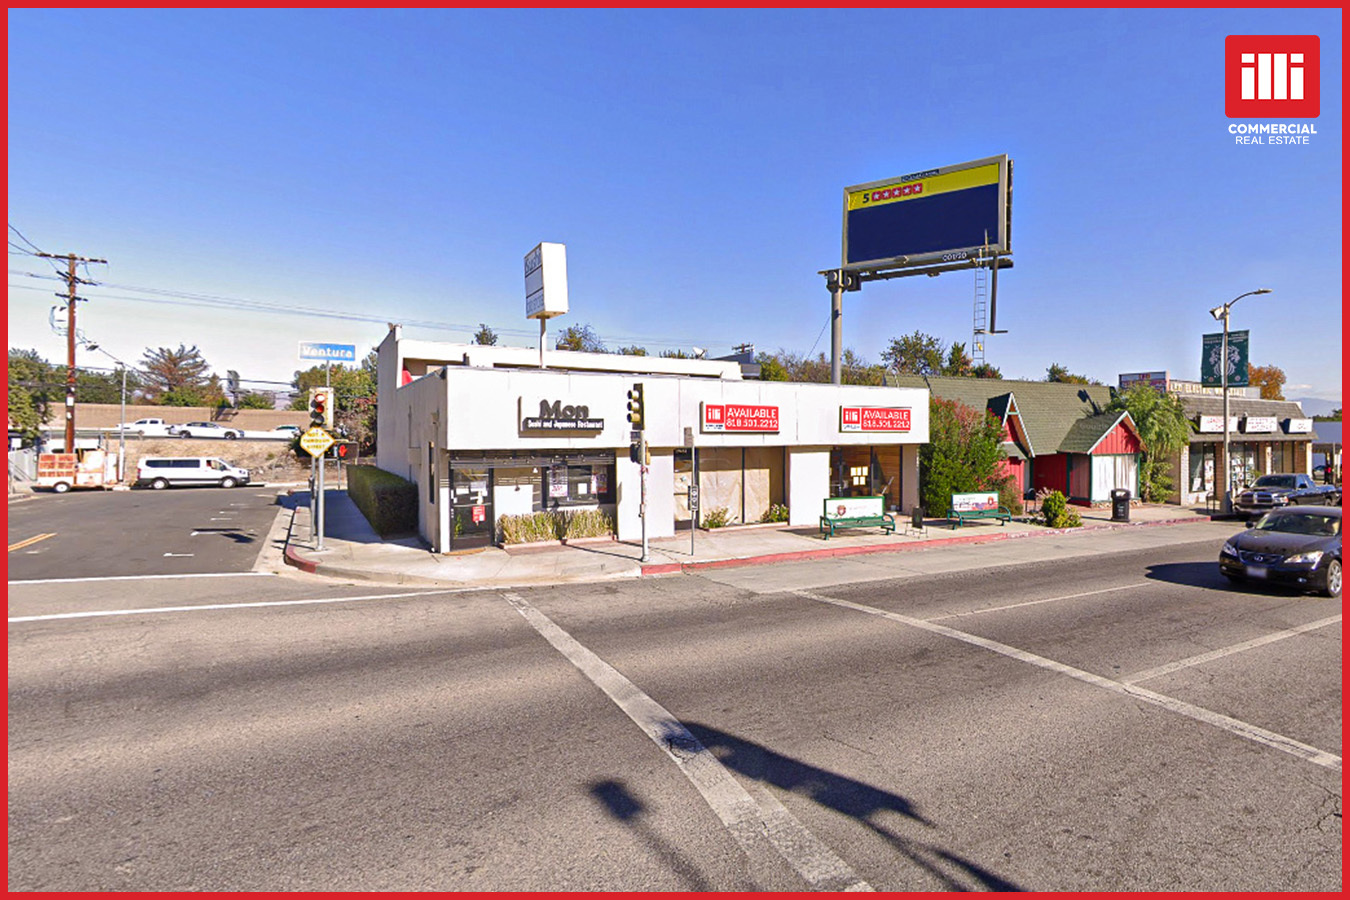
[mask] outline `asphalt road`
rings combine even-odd
[[[11,890],[801,890],[1332,890],[1341,889],[1341,661],[1339,600],[1228,588],[1217,575],[1214,529],[1155,529],[1157,548],[1082,553],[1040,562],[943,569],[943,550],[906,555],[920,570],[897,578],[810,564],[626,582],[499,592],[422,591],[255,575],[9,587],[9,886]]]
[[[45,493],[8,506],[8,579],[17,580],[250,571],[277,516],[277,489],[253,485],[229,489],[214,487],[189,487],[164,490],[136,489],[128,491],[74,491],[61,495]]]

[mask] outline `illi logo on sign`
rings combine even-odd
[[[1229,35],[1225,42],[1225,110],[1228,118],[1315,118],[1320,115],[1320,38],[1315,35]]]

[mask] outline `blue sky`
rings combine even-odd
[[[1218,329],[1207,310],[1258,286],[1275,292],[1234,306],[1233,329],[1250,329],[1252,362],[1284,368],[1287,396],[1341,397],[1341,10],[407,11],[71,11],[9,10],[9,223],[43,251],[105,258],[79,310],[81,332],[129,363],[150,347],[196,344],[214,369],[261,382],[290,380],[299,340],[356,343],[362,353],[382,339],[386,321],[463,327],[404,326],[406,337],[463,341],[484,321],[512,345],[537,346],[537,324],[524,318],[522,258],[540,240],[566,243],[571,311],[549,329],[589,323],[611,348],[636,343],[653,351],[701,346],[718,355],[743,342],[768,351],[829,352],[829,295],[819,271],[839,264],[843,187],[1004,153],[1014,159],[1013,268],[999,276],[998,327],[985,356],[1008,377],[1042,378],[1052,361],[1113,384],[1117,373],[1166,369],[1177,378],[1198,378],[1201,334]],[[1226,128],[1222,51],[1227,34],[1319,34],[1321,41],[1321,113],[1309,146],[1238,146]],[[845,296],[844,344],[874,362],[891,338],[919,330],[948,341],[971,341],[974,275],[958,273],[874,283]],[[31,278],[52,266],[10,250],[9,342],[63,362],[66,348],[47,322],[60,282]],[[204,297],[317,309],[376,321],[189,305]],[[106,357],[82,352],[79,364],[107,365]]]

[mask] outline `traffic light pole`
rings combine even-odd
[[[642,551],[640,561],[644,563],[649,562],[649,552],[647,527],[648,474],[647,455],[648,451],[646,438],[644,433],[640,440],[640,513],[642,540]]]

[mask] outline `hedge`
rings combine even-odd
[[[348,494],[380,537],[418,531],[418,503],[419,497],[417,485],[397,475],[369,465],[348,465],[347,470]]]

